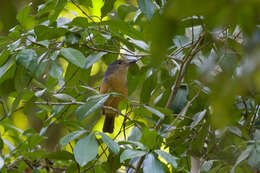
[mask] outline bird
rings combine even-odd
[[[115,92],[120,94],[120,96],[111,95],[104,103],[104,106],[108,106],[117,109],[119,103],[123,100],[128,97],[128,93],[127,76],[129,66],[135,63],[137,61],[135,60],[129,60],[121,58],[121,59],[116,60],[109,64],[104,74],[104,76],[101,82],[100,89],[100,94],[103,94],[111,92]],[[110,109],[102,108],[102,114],[105,115],[105,118],[103,126],[103,132],[113,133],[114,129],[114,123],[117,112],[114,111]]]

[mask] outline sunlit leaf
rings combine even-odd
[[[161,150],[155,150],[155,154],[156,153],[159,155],[169,163],[175,168],[177,168],[177,165],[178,167],[176,160],[179,159],[166,152]]]
[[[110,137],[103,133],[99,133],[100,136],[101,134],[103,142],[107,145],[107,146],[114,154],[118,154],[120,150],[120,149],[119,145],[110,138]]]

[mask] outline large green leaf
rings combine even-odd
[[[80,131],[75,131],[68,134],[62,138],[61,137],[60,142],[61,146],[66,146],[68,143],[77,138],[83,134],[87,132],[84,130],[78,130]]]
[[[98,133],[101,137],[102,135],[102,139],[103,141],[107,146],[113,153],[118,154],[120,150],[120,149],[119,145],[110,138],[110,137],[103,133]]]
[[[156,144],[160,143],[157,141],[159,140],[157,132],[153,129],[144,128],[142,131],[143,131],[143,132],[140,142],[150,149],[156,148]]]
[[[34,28],[35,35],[36,33],[37,39],[38,41],[47,40],[49,40],[61,37],[62,36],[64,36],[67,31],[67,29],[63,28],[48,27],[48,26],[43,25],[39,25]]]
[[[85,67],[86,69],[90,67],[95,63],[102,58],[103,55],[108,54],[105,52],[98,52],[100,53],[95,53],[90,55],[87,57]]]
[[[100,95],[102,96],[95,97],[91,99],[87,100],[85,104],[78,107],[76,111],[76,115],[78,120],[81,121],[85,119],[88,115],[96,110],[103,105],[106,100],[108,99],[109,95]]]
[[[160,118],[163,119],[164,118],[164,114],[159,111],[158,110],[146,105],[143,106],[149,111],[156,115]]]
[[[143,172],[146,173],[164,173],[164,170],[162,164],[159,160],[155,158],[153,154],[152,155],[151,153],[147,155],[143,163]]]
[[[71,48],[62,48],[61,50],[61,54],[70,62],[75,65],[81,68],[84,68],[86,61],[86,59],[84,55],[79,51],[75,49]]]
[[[247,150],[245,150],[241,153],[237,159],[237,160],[231,171],[231,173],[234,173],[235,171],[236,166],[241,162],[245,160],[247,158],[248,158],[249,155],[253,149],[253,147],[254,146],[250,145],[245,149]]]
[[[63,76],[63,71],[62,67],[58,64],[56,62],[52,61],[50,65],[50,69],[49,72],[50,76],[56,79],[61,79],[63,78],[62,74]]]
[[[260,145],[259,143],[255,143],[254,145],[253,143],[253,149],[252,149],[248,159],[248,163],[251,167],[256,168],[259,170],[260,170]]]
[[[85,28],[89,27],[88,19],[85,17],[76,17],[67,25],[72,26],[76,26],[80,27]]]
[[[34,73],[37,68],[37,58],[38,60],[37,53],[34,51],[36,50],[30,49],[24,49],[18,53],[16,57],[17,62],[24,66],[26,69],[32,73]]]
[[[155,154],[156,153],[159,155],[169,163],[175,168],[177,168],[177,165],[178,167],[176,160],[179,159],[166,152],[161,150],[155,150]]]
[[[138,0],[138,3],[139,7],[144,14],[148,19],[148,20],[152,20],[151,19],[154,13],[154,5],[152,1],[153,0]]]
[[[104,4],[104,5],[101,10],[101,16],[102,18],[108,14],[106,13],[109,13],[113,8],[114,4],[116,0],[103,0],[105,1]]]
[[[33,17],[29,15],[31,9],[30,5],[25,6],[22,10],[21,9],[17,15],[17,17],[16,17],[19,22],[23,28],[24,27],[27,31],[28,30],[32,29],[35,23],[34,19]]]
[[[98,144],[95,137],[93,133],[79,140],[76,144],[74,148],[74,153],[75,159],[79,165],[83,166],[87,164],[87,163],[95,158],[98,152]]]
[[[126,149],[120,156],[120,161],[121,163],[126,160],[128,159],[137,158],[135,157],[140,157],[146,154],[146,152],[144,151],[138,150]]]

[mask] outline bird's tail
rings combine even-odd
[[[103,126],[103,132],[113,133],[114,128],[114,124],[115,116],[113,115],[107,115],[106,114],[105,119]]]

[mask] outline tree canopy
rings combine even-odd
[[[193,161],[197,161],[200,172],[218,173],[225,172],[250,172],[255,173],[260,171],[260,121],[259,116],[260,84],[260,4],[258,0],[221,0],[215,1],[195,0],[44,0],[40,1],[25,2],[16,15],[14,27],[9,30],[8,34],[0,37],[0,168],[2,173],[23,172],[45,173],[49,172],[84,173],[124,172],[133,173],[141,172],[146,173],[189,172],[194,168]],[[107,65],[119,58],[138,59],[138,63],[129,68],[128,78],[129,97],[115,110],[119,114],[116,120],[114,134],[102,133],[103,117],[100,110],[108,97],[116,93],[99,94],[99,87]],[[1,12],[0,25],[4,23],[4,31],[9,26],[8,22],[14,21],[14,15],[5,20],[2,14],[6,11],[11,10],[12,6],[5,5],[6,9]]]

